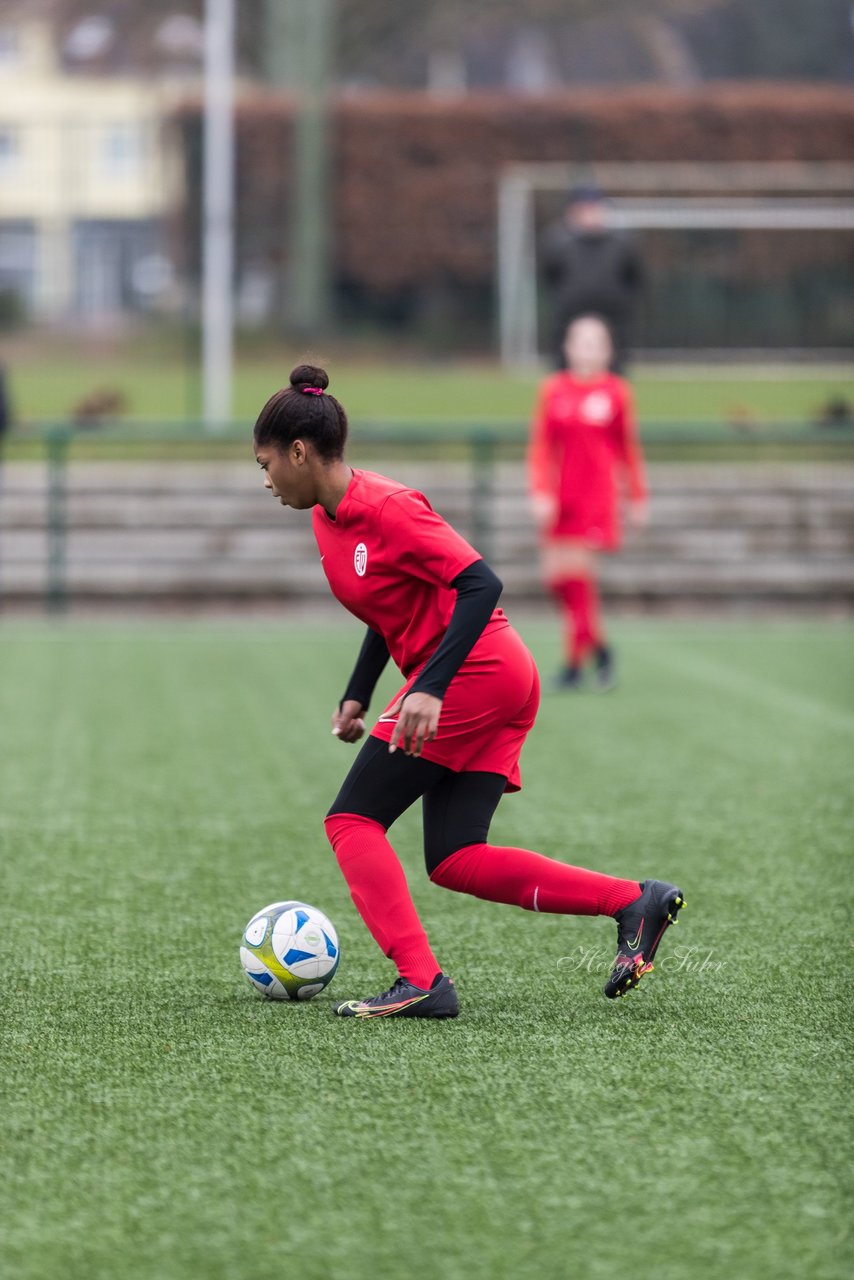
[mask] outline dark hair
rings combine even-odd
[[[302,439],[312,444],[320,458],[326,461],[334,461],[342,457],[348,431],[347,415],[337,398],[325,393],[330,381],[324,369],[310,365],[299,365],[290,373],[290,386],[274,393],[264,406],[255,424],[254,437],[256,446],[274,445],[279,451],[285,451],[293,440]]]
[[[568,190],[566,197],[566,206],[571,207],[579,203],[604,203],[608,200],[602,188],[591,182],[576,185]]]

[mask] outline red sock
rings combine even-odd
[[[360,815],[336,814],[324,820],[326,831],[358,911],[382,951],[395,962],[401,975],[423,989],[428,989],[441,968],[433,954],[411,898],[403,869],[380,824]]]
[[[601,643],[601,635],[598,613],[598,589],[594,580],[587,577],[560,579],[552,585],[563,605],[565,622],[565,649],[568,666],[580,666],[591,650]]]
[[[546,913],[584,915],[613,915],[641,895],[639,883],[572,866],[527,850],[487,845],[483,843],[462,848],[440,863],[431,876],[432,881],[444,887],[485,899]]]

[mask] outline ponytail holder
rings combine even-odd
[[[323,388],[307,386],[300,389],[303,394],[310,394],[319,396],[324,394]]]

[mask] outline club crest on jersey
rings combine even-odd
[[[597,426],[605,426],[610,420],[613,413],[613,406],[611,396],[605,391],[593,391],[580,403],[579,412],[582,420],[590,425]]]
[[[361,577],[366,573],[368,554],[366,545],[362,542],[356,545],[354,556],[354,567],[357,575]]]

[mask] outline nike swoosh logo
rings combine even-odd
[[[414,997],[385,1006],[379,1009],[366,1005],[362,1005],[357,1010],[355,1016],[361,1018],[384,1017],[423,1001],[428,997],[429,991]]]
[[[633,941],[628,941],[627,944],[628,948],[633,951],[637,950],[640,945],[644,922],[644,918],[642,918],[636,937]]]

